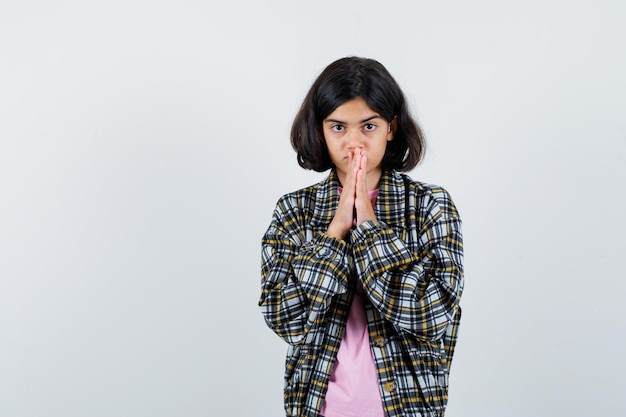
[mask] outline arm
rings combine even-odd
[[[431,198],[424,209],[418,209],[419,224],[406,225],[408,233],[415,233],[416,241],[413,248],[399,238],[393,230],[384,224],[376,221],[365,222],[353,232],[354,252],[357,273],[370,300],[383,317],[394,325],[398,331],[407,331],[424,341],[440,340],[457,313],[463,288],[463,256],[461,220],[449,196],[440,189],[437,198]]]
[[[305,242],[304,221],[292,201],[285,197],[278,202],[270,225],[262,240],[262,290],[259,306],[267,324],[276,334],[288,343],[294,345],[306,342],[307,335],[318,319],[323,317],[329,306],[330,298],[337,294],[347,292],[350,256],[345,242],[321,233]]]

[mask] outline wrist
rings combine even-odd
[[[349,229],[350,228],[347,229],[336,224],[332,222],[331,223],[326,232],[327,236],[333,237],[340,240],[344,240],[345,236],[346,236]]]

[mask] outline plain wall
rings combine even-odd
[[[466,254],[466,285],[460,340],[452,367],[448,417],[497,416],[622,416],[626,368],[624,285],[626,145],[626,4],[621,1],[315,1],[0,1],[0,417],[246,416],[273,417],[282,415],[283,360],[286,347],[266,326],[257,306],[260,289],[260,241],[278,197],[326,176],[298,168],[288,137],[291,121],[312,81],[331,61],[346,55],[367,56],[381,61],[401,84],[430,142],[426,159],[410,176],[443,186],[451,193],[463,217]]]

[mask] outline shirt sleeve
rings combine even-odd
[[[426,208],[418,211],[419,221],[407,226],[407,232],[416,234],[411,247],[397,236],[396,232],[382,222],[374,221],[363,222],[352,234],[356,270],[367,295],[374,306],[397,330],[410,332],[423,341],[433,341],[442,339],[448,327],[454,323],[463,289],[463,252],[461,220],[448,194],[443,190],[438,197],[430,200]]]
[[[350,266],[350,254],[345,242],[323,234],[318,234],[307,241],[302,218],[292,204],[284,197],[277,205],[270,225],[262,239],[262,289],[259,305],[267,325],[280,337],[288,343],[294,345],[306,342],[306,335],[318,319],[322,319],[330,304],[330,297],[347,292]]]

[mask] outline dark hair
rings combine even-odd
[[[382,167],[404,171],[409,171],[419,163],[424,153],[425,139],[421,129],[410,113],[403,93],[398,84],[384,66],[375,60],[358,57],[348,57],[337,60],[326,67],[314,82],[294,120],[291,130],[291,144],[296,152],[299,166],[321,172],[333,167],[326,145],[322,128],[323,120],[338,107],[347,101],[357,98],[363,98],[372,109],[390,122],[397,116],[397,124],[393,140],[388,142],[382,162]]]

